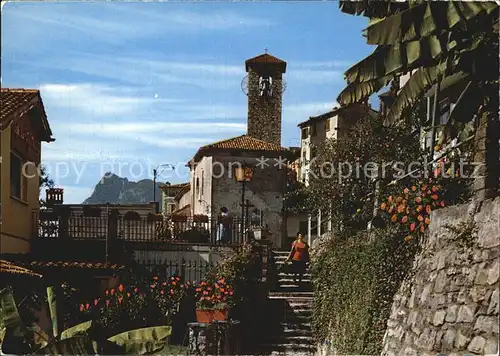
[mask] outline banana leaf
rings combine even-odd
[[[343,105],[347,105],[358,102],[368,97],[372,94],[378,91],[389,83],[393,78],[393,76],[389,75],[383,77],[374,79],[370,81],[358,83],[351,83],[341,92],[337,98],[337,102]]]
[[[87,336],[78,336],[62,340],[54,341],[50,343],[46,346],[40,349],[33,354],[38,355],[95,355],[96,353],[93,341]]]
[[[158,353],[159,354],[165,354],[163,352],[166,347],[170,345],[165,341],[158,341],[148,340],[144,341],[136,340],[129,340],[124,342],[121,346],[124,348],[123,353],[127,355],[142,355]]]
[[[424,95],[425,91],[441,77],[444,76],[449,67],[446,61],[436,66],[427,68],[423,67],[418,69],[415,73],[411,75],[409,79],[399,93],[396,98],[384,120],[384,124],[389,125],[394,124],[400,117],[404,109],[414,104],[417,99]]]
[[[65,330],[61,333],[60,339],[62,340],[66,339],[80,335],[86,335],[88,330],[89,330],[92,325],[92,321],[90,320],[83,323],[78,324]]]
[[[489,14],[498,9],[498,4],[494,2],[448,2],[431,2],[423,3],[387,17],[382,21],[375,22],[366,29],[367,44],[390,45],[399,42],[404,42],[411,41],[452,29],[456,26],[464,23],[483,13]]]
[[[3,323],[6,329],[11,331],[11,336],[26,337],[26,328],[22,321],[18,311],[16,303],[12,291],[7,288],[0,292],[0,307],[2,311],[2,317]]]
[[[129,341],[161,341],[168,342],[172,330],[171,326],[159,326],[155,327],[151,327],[132,330],[124,332],[108,338],[108,340],[115,343],[119,345],[123,345]]]
[[[412,41],[402,44],[395,44],[392,46],[378,46],[376,50],[370,55],[353,66],[345,72],[345,76],[348,83],[359,82],[364,82],[392,74],[397,74],[415,69],[425,63],[436,63],[449,47],[447,34],[437,36],[432,36],[421,38],[420,40]]]
[[[56,293],[54,287],[50,286],[46,288],[47,294],[47,298],[49,309],[52,326],[52,332],[54,337],[57,337],[59,334],[58,323],[57,310]]]

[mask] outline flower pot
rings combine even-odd
[[[224,321],[228,319],[229,310],[227,309],[219,309],[213,311],[213,320],[222,321]]]
[[[214,315],[213,310],[206,310],[196,309],[196,314],[197,322],[202,323],[211,323],[213,320]]]

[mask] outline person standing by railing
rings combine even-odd
[[[217,237],[216,239],[217,243],[229,243],[231,239],[230,232],[231,232],[230,223],[230,219],[229,215],[228,210],[225,206],[220,209],[220,213],[218,219]]]

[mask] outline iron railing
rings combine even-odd
[[[81,213],[63,211],[41,210],[33,213],[33,235],[41,239],[113,240],[115,239],[136,242],[172,242],[217,245],[241,245],[245,240],[246,234],[241,232],[241,219],[237,217],[231,217],[222,223],[218,217],[176,217],[167,219],[153,214],[142,216],[138,214],[120,215],[115,211],[103,212],[98,214],[88,215]]]

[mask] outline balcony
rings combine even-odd
[[[133,211],[129,211],[124,214],[116,209],[97,208],[77,209],[72,206],[59,205],[52,208],[33,212],[33,236],[40,241],[58,240],[71,241],[115,241],[125,243],[159,243],[165,245],[173,244],[220,245],[241,245],[244,241],[243,235],[241,231],[241,218],[231,217],[224,222],[224,232],[221,228],[221,223],[217,217],[203,216],[173,216],[168,218],[150,213],[146,214]]]

